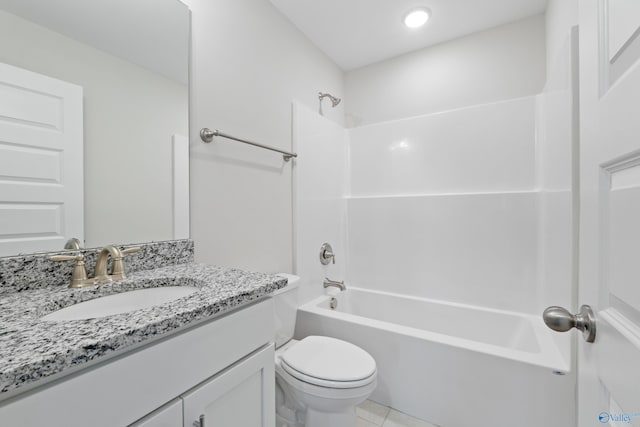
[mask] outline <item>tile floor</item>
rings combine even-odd
[[[358,419],[357,427],[439,427],[435,425],[418,419],[372,401],[368,400],[360,404],[356,409]]]

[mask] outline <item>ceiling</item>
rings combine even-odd
[[[15,0],[0,0],[0,9],[28,20],[64,35],[161,74],[169,78],[186,84],[188,80],[189,18],[188,8],[178,0]]]
[[[354,69],[452,39],[545,12],[547,0],[324,0],[270,0],[275,6],[324,52],[345,71]],[[427,7],[432,11],[431,18],[423,28],[409,29],[404,26],[403,19],[407,12],[416,7]]]

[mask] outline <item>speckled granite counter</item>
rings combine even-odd
[[[0,400],[22,387],[33,384],[40,380],[110,355],[139,343],[149,342],[162,335],[222,314],[264,297],[269,293],[286,285],[286,279],[276,276],[190,263],[131,273],[127,279],[118,282],[80,289],[70,289],[65,286],[24,290],[20,292],[0,294]],[[167,286],[194,286],[200,289],[195,293],[159,306],[96,319],[51,322],[41,320],[42,316],[67,306],[101,296],[160,285]]]
[[[73,268],[73,262],[53,262],[49,260],[49,256],[56,255],[80,254],[84,255],[88,274],[92,276],[97,254],[101,248],[88,248],[79,250],[50,252],[16,255],[7,257],[0,257],[0,296],[33,289],[40,289],[46,287],[60,287],[69,283]],[[176,240],[123,245],[117,245],[121,249],[136,247],[140,247],[140,251],[126,256],[125,263],[127,272],[147,270],[173,265],[191,263],[194,259],[194,242],[189,239]]]

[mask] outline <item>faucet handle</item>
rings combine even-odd
[[[320,261],[322,265],[328,265],[331,260],[334,265],[335,263],[335,254],[330,244],[328,243],[323,243],[320,250]]]
[[[75,261],[69,287],[72,288],[79,288],[85,286],[90,282],[87,276],[86,267],[84,261],[85,257],[81,254],[76,255],[55,255],[48,257],[49,260],[55,262],[71,261]]]
[[[70,261],[74,260],[79,261],[84,261],[84,257],[81,253],[77,255],[53,255],[48,257],[49,260],[55,262]]]
[[[141,247],[129,247],[131,248],[122,249],[121,252],[122,255],[126,255],[128,254],[135,253],[141,250]]]

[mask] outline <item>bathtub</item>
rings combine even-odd
[[[297,314],[296,338],[312,335],[326,335],[352,342],[369,352],[376,360],[378,367],[378,386],[370,399],[443,427],[566,427],[574,425],[574,394],[575,376],[567,359],[558,348],[549,330],[538,316],[406,296],[379,291],[351,288],[335,295],[336,309],[330,309],[330,296],[323,296],[301,306]]]

